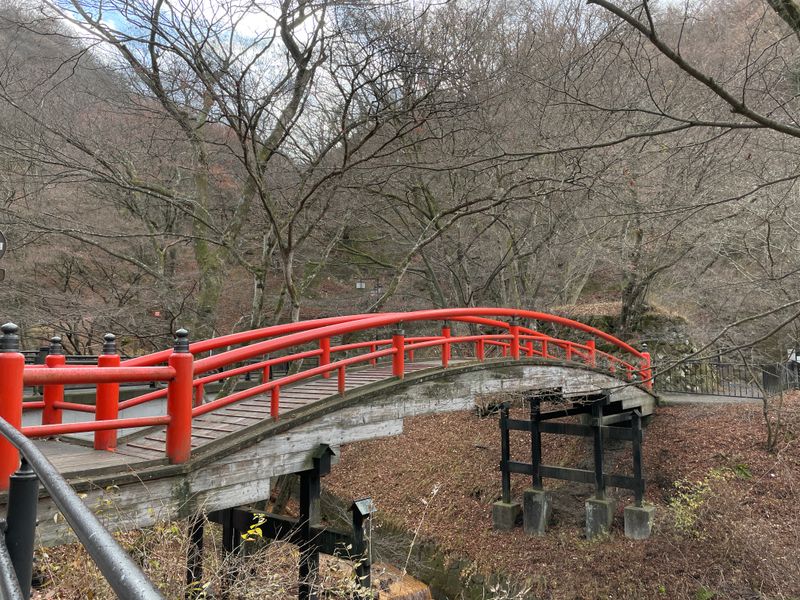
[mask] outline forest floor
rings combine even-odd
[[[518,528],[508,533],[492,530],[490,505],[500,497],[498,416],[480,418],[469,411],[408,419],[402,436],[344,446],[340,462],[323,481],[326,490],[343,500],[371,495],[377,505],[375,558],[403,569],[410,555],[409,544],[435,546],[445,562],[457,565],[456,576],[467,585],[490,573],[509,584],[476,597],[497,600],[512,598],[574,599],[800,599],[800,570],[797,559],[800,542],[800,439],[800,393],[786,398],[783,407],[785,430],[774,452],[767,452],[761,405],[747,403],[662,406],[645,431],[644,464],[647,481],[646,501],[657,506],[653,535],[644,542],[623,537],[622,510],[633,499],[622,490],[610,490],[619,501],[614,527],[607,538],[588,542],[584,535],[584,500],[593,492],[589,486],[545,481],[554,501],[553,517],[547,535],[532,539]],[[278,542],[263,545],[243,559],[223,559],[217,525],[207,527],[203,588],[212,599],[228,573],[239,572],[228,593],[231,599],[270,599],[297,597],[297,547]],[[169,598],[183,598],[188,524],[174,522],[118,535],[123,545]],[[46,582],[33,595],[37,600],[114,598],[81,545],[38,550],[38,570]],[[592,464],[586,440],[545,435],[543,439],[544,462],[586,468]],[[350,598],[348,574],[334,560],[322,575],[325,598]],[[607,452],[607,472],[631,473],[630,445],[618,443]],[[529,441],[524,432],[513,432],[512,459],[528,459]],[[513,494],[519,499],[528,478],[514,475]],[[393,542],[393,556],[381,556],[381,535]],[[511,411],[524,419],[522,407]]]
[[[402,436],[354,444],[343,448],[340,463],[324,481],[327,490],[341,498],[372,496],[379,511],[378,520],[417,534],[417,543],[433,543],[448,559],[459,559],[465,580],[476,572],[502,574],[511,582],[509,589],[526,592],[525,597],[563,599],[588,598],[800,599],[800,570],[797,559],[800,542],[800,443],[794,435],[800,432],[800,393],[785,399],[782,412],[786,428],[773,453],[765,450],[765,428],[760,404],[717,404],[662,406],[645,431],[644,464],[647,481],[646,502],[656,505],[656,520],[652,536],[644,542],[623,537],[622,510],[632,499],[624,490],[611,490],[619,501],[613,530],[606,539],[588,541],[584,535],[584,500],[592,493],[590,486],[545,481],[554,501],[553,519],[546,535],[537,539],[525,535],[520,528],[507,533],[492,530],[491,505],[500,495],[498,416],[480,418],[470,411],[408,419]],[[543,452],[544,463],[588,467],[591,463],[589,448],[585,440],[544,435]],[[630,445],[620,444],[607,454],[607,471],[631,473]],[[528,437],[522,432],[512,432],[512,459],[529,462]],[[513,494],[519,499],[529,479],[514,475]]]

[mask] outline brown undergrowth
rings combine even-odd
[[[797,510],[800,475],[800,450],[793,434],[800,396],[786,398],[787,431],[776,453],[766,453],[759,405],[687,405],[661,408],[645,433],[644,462],[648,481],[647,500],[658,508],[653,536],[647,541],[630,541],[622,535],[622,507],[632,499],[622,490],[610,490],[620,501],[613,531],[605,540],[587,541],[583,534],[583,503],[592,488],[546,481],[554,500],[553,520],[546,537],[530,538],[518,530],[500,533],[491,529],[491,503],[500,497],[498,416],[479,418],[471,411],[408,419],[402,436],[345,446],[339,463],[324,481],[326,488],[342,500],[372,495],[379,510],[374,535],[381,536],[381,522],[409,533],[401,543],[435,544],[446,559],[459,560],[460,573],[473,578],[476,573],[498,573],[509,580],[508,593],[486,590],[484,598],[592,598],[783,599],[800,598],[800,571],[795,561],[800,542],[800,514]],[[297,548],[279,543],[268,544],[240,563],[222,559],[217,526],[207,527],[204,588],[213,593],[219,590],[223,575],[238,567],[239,575],[232,590],[234,598],[296,598]],[[121,534],[122,543],[170,599],[183,597],[186,524],[179,522]],[[74,544],[41,551],[39,565],[48,582],[34,597],[40,599],[114,598],[84,552]],[[546,463],[585,467],[592,465],[586,441],[545,435],[542,452]],[[607,471],[630,473],[630,447],[619,444],[608,449]],[[337,569],[324,571],[329,597],[348,597]],[[512,458],[525,461],[529,455],[528,436],[516,431],[512,438]],[[518,498],[528,482],[525,476],[513,476],[513,494]],[[394,565],[402,569],[408,546],[399,549]],[[524,417],[524,409],[516,408],[513,416]]]
[[[424,509],[426,518],[419,528],[419,538],[436,544],[445,555],[470,560],[479,571],[505,574],[528,589],[532,598],[680,598],[787,599],[800,597],[800,570],[795,559],[800,545],[800,513],[797,509],[800,480],[800,450],[790,427],[776,454],[765,452],[763,427],[758,404],[688,405],[661,408],[645,433],[644,463],[648,480],[647,501],[657,506],[657,519],[652,537],[645,541],[627,540],[622,532],[622,509],[632,499],[623,490],[611,490],[620,501],[612,534],[602,541],[587,541],[583,534],[583,502],[592,490],[586,486],[545,482],[554,495],[554,519],[546,537],[528,538],[519,528],[510,533],[491,530],[491,503],[500,496],[498,418],[481,419],[467,412],[409,419],[401,437],[345,446],[341,461],[324,483],[337,496],[371,495],[384,518],[413,532]],[[546,463],[588,467],[589,453],[585,441],[546,435],[542,452]],[[607,470],[630,474],[630,446],[619,444],[607,456]],[[525,433],[518,432],[512,440],[513,456],[521,461],[529,457]],[[514,475],[514,495],[519,498],[528,478]],[[800,397],[796,394],[787,400],[787,415],[798,412]]]

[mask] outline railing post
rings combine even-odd
[[[267,383],[272,377],[272,368],[268,364],[261,373],[261,383]],[[265,356],[263,360],[269,360],[269,356]]]
[[[520,326],[516,317],[512,319],[509,328],[509,332],[512,336],[511,341],[511,356],[514,360],[518,360],[520,357],[520,343],[519,332]]]
[[[392,357],[392,375],[399,378],[404,378],[404,362],[405,346],[404,331],[401,329],[397,329],[393,331],[392,338],[392,345],[395,351]]]
[[[447,368],[449,364],[451,353],[450,343],[444,342],[441,348],[442,367]],[[441,332],[442,337],[447,338],[451,338],[451,330],[449,324],[445,321],[442,327]]]
[[[346,382],[345,378],[346,376],[346,370],[345,366],[341,366],[337,369],[338,373],[338,382],[337,380],[338,388],[338,392],[341,396],[345,396]]]
[[[476,359],[481,362],[485,360],[485,339],[481,338],[476,341]]]
[[[63,402],[64,396],[64,384],[48,384],[43,386],[43,397],[44,407],[42,413],[42,425],[62,424],[62,410],[54,406],[58,402]],[[50,345],[45,363],[48,368],[53,368],[64,367],[66,360],[63,351],[62,341],[59,336],[53,336],[50,341]]]
[[[5,534],[5,541],[23,598],[29,598],[31,593],[32,573],[39,486],[37,476],[23,456],[19,469],[11,476],[8,496],[7,527]]]
[[[119,394],[119,383],[102,383],[96,385],[96,406],[95,421],[112,420],[118,418]],[[98,358],[98,367],[120,367],[120,358],[116,346],[116,337],[108,332],[104,337],[104,343],[102,353]],[[94,433],[94,449],[99,450],[116,450],[117,430],[101,430]]]
[[[541,347],[542,357],[545,359],[550,358],[549,354],[548,353],[548,343],[546,339],[542,339],[541,342]]]
[[[17,429],[21,427],[22,418],[24,355],[19,352],[19,344],[18,327],[12,323],[7,323],[1,326],[2,335],[0,342],[0,416]],[[11,475],[16,471],[19,465],[19,454],[15,447],[4,437],[0,436],[0,490],[8,490]]]
[[[649,352],[644,351],[646,352],[642,352],[642,364],[640,372],[641,378],[644,385],[647,389],[653,389],[653,385],[651,363],[651,358]]]
[[[204,384],[198,384],[194,389],[194,407],[200,406],[204,403],[204,399],[205,395],[204,390]]]
[[[533,340],[528,339],[530,340],[527,340],[525,345],[526,351],[526,356],[529,357],[533,357],[534,355]]]
[[[272,419],[277,420],[279,416],[280,387],[276,385],[276,386],[271,389],[270,408],[270,415]]]
[[[330,364],[330,358],[331,354],[330,349],[331,346],[329,337],[319,339],[319,344],[322,351],[319,362],[320,366]],[[326,372],[322,373],[322,378],[330,378],[330,372]]]
[[[373,353],[377,351],[377,344],[372,343],[374,344],[370,344],[369,349],[370,353]],[[377,359],[375,358],[371,358],[369,362],[371,366],[375,366],[377,363]]]
[[[596,366],[596,345],[594,340],[588,340],[585,344],[588,350],[587,363],[589,366],[594,367]]]
[[[175,370],[175,377],[168,383],[167,398],[167,409],[170,419],[166,433],[166,451],[170,464],[182,463],[189,460],[191,452],[192,410],[193,394],[193,356],[189,351],[188,331],[180,328],[176,333],[173,351],[168,360],[168,365]]]

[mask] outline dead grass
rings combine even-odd
[[[791,435],[782,440],[778,453],[768,454],[763,447],[764,434],[758,404],[662,407],[645,435],[645,466],[648,479],[647,500],[658,507],[654,535],[647,541],[630,541],[622,535],[622,506],[631,500],[621,492],[616,494],[621,500],[612,536],[603,541],[586,541],[583,536],[583,503],[591,488],[548,482],[555,504],[552,526],[544,538],[529,538],[520,531],[496,532],[491,529],[491,503],[500,497],[498,416],[479,419],[472,411],[408,419],[402,436],[345,446],[340,463],[324,481],[327,488],[341,498],[373,496],[383,520],[417,533],[420,541],[434,542],[445,555],[473,562],[475,572],[506,574],[517,588],[531,590],[526,597],[554,599],[590,598],[787,599],[800,597],[800,572],[796,557],[800,542],[800,514],[797,510],[800,479],[800,447]],[[297,548],[279,543],[267,544],[254,555],[236,563],[222,560],[217,526],[207,527],[205,584],[210,592],[219,590],[222,576],[236,566],[241,573],[232,590],[231,598],[296,598]],[[186,524],[178,522],[120,535],[123,544],[170,599],[183,597]],[[40,563],[49,583],[33,597],[39,599],[97,599],[114,598],[80,546],[65,546],[47,550]],[[543,448],[546,463],[589,467],[588,445],[582,439],[545,436]],[[675,483],[681,481],[690,487],[706,480],[708,489],[691,509],[695,521],[690,529],[677,528],[675,517],[684,507],[676,503]],[[340,566],[324,572],[329,597],[347,597]],[[629,472],[630,455],[627,445],[610,450],[607,463],[614,472]],[[520,461],[528,457],[528,437],[516,431],[512,439],[512,455]],[[800,415],[800,395],[787,398],[787,414]],[[516,498],[528,484],[526,477],[514,476],[513,489]],[[523,418],[523,408],[511,411]]]
[[[792,437],[784,439],[778,454],[768,454],[763,447],[764,434],[757,404],[663,407],[646,432],[644,464],[648,478],[647,500],[657,506],[657,522],[653,536],[645,542],[627,540],[622,534],[622,507],[631,500],[622,492],[613,534],[601,543],[583,539],[583,501],[592,491],[584,486],[546,482],[555,499],[554,523],[544,538],[529,538],[519,530],[499,533],[491,529],[491,503],[500,496],[498,418],[479,419],[469,412],[407,420],[405,433],[397,438],[362,443],[344,448],[341,463],[324,482],[338,496],[372,495],[384,517],[413,531],[425,501],[429,503],[420,536],[435,543],[447,554],[470,559],[483,572],[502,572],[529,585],[537,598],[795,598],[800,596],[800,570],[795,561],[800,542],[800,517],[797,507],[800,478],[800,448]],[[725,474],[710,481],[710,490],[694,508],[697,519],[691,532],[675,527],[675,507],[670,507],[677,481],[698,482],[712,473]],[[582,441],[544,436],[545,462],[578,465],[588,460]],[[614,472],[630,472],[630,451],[626,445],[608,454]],[[513,442],[515,456],[526,459],[527,438],[520,432]],[[527,484],[526,477],[515,476],[513,486],[516,497]],[[788,400],[790,412],[800,405],[797,394]],[[438,485],[440,491],[431,499],[431,490]]]

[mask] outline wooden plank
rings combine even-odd
[[[239,430],[234,426],[222,423],[205,420],[201,421],[196,419],[193,424],[193,430],[199,429],[200,430],[222,433],[231,433]]]
[[[263,418],[252,416],[247,416],[233,412],[232,413],[231,407],[226,407],[223,411],[219,413],[215,413],[222,417],[233,418],[240,419],[239,423],[243,425],[248,425],[253,423],[247,423],[247,421],[259,421]]]
[[[141,450],[153,452],[157,452],[163,454],[165,451],[165,445],[161,443],[160,447],[153,445],[142,444],[140,443],[128,442],[130,443],[125,444],[125,448],[128,449]]]
[[[236,431],[240,431],[241,426],[247,426],[253,424],[247,422],[252,419],[239,416],[226,414],[219,412],[211,412],[208,416],[212,417],[215,422],[237,426]]]
[[[242,416],[246,418],[252,418],[256,420],[262,420],[265,416],[269,414],[269,410],[257,410],[257,409],[241,407],[242,408],[232,407],[228,407],[227,410],[228,413]]]
[[[153,449],[145,448],[133,447],[129,444],[126,444],[118,449],[116,453],[145,460],[161,459],[165,458],[165,450],[158,451]]]

